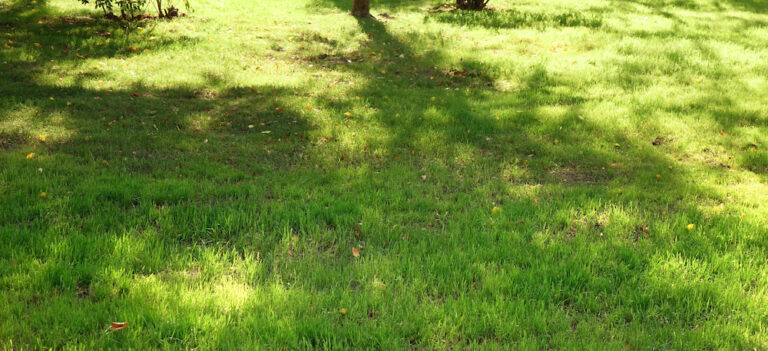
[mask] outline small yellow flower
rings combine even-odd
[[[690,231],[695,229],[696,225],[694,224],[688,224],[686,227],[686,229]]]
[[[47,197],[47,193],[45,192],[41,192],[39,196],[42,198],[46,198]]]
[[[26,159],[31,159],[37,156],[36,155],[35,153],[34,153],[29,153],[28,155],[27,153]]]
[[[492,213],[495,213],[500,211],[501,209],[500,207],[496,206],[495,205],[492,209]]]
[[[346,315],[348,313],[348,309],[347,308],[343,308],[339,310],[339,313],[342,315]]]
[[[656,174],[655,176],[657,179],[661,179],[661,175],[660,174]]]

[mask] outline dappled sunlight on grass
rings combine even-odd
[[[759,349],[765,347],[766,285],[765,253],[768,246],[768,114],[768,57],[765,6],[749,1],[492,1],[496,13],[428,12],[435,2],[374,1],[375,20],[357,20],[346,15],[350,1],[234,2],[233,6],[205,1],[183,19],[142,22],[128,37],[120,23],[104,20],[73,2],[0,0],[0,44],[11,47],[0,52],[0,327],[0,348],[172,348],[227,349],[269,347],[290,349],[623,348]],[[104,332],[116,320],[130,322],[122,331]]]

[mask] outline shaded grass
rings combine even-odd
[[[465,26],[479,26],[487,28],[512,28],[529,27],[543,29],[549,27],[583,27],[596,28],[602,26],[603,22],[602,18],[597,15],[591,15],[578,12],[548,13],[535,13],[519,11],[513,9],[499,12],[493,10],[473,11],[447,11],[437,12],[425,18],[438,21],[439,22]]]
[[[630,2],[612,11],[604,2],[498,3],[553,17],[575,6],[604,7],[602,27],[529,26],[497,31],[432,21],[411,7],[385,7],[395,18],[356,21],[345,14],[341,1],[318,13],[314,2],[242,2],[232,8],[204,2],[193,16],[173,21],[149,22],[128,39],[113,22],[66,22],[57,16],[83,15],[78,3],[5,1],[1,10],[4,20],[0,92],[0,342],[3,348],[282,349],[473,349],[627,348],[744,349],[765,347],[767,215],[766,204],[766,49],[755,43],[767,38],[765,16],[699,1],[696,13],[685,7],[654,7]],[[129,328],[116,333],[104,332],[112,321],[129,321]]]

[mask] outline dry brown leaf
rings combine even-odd
[[[109,329],[112,331],[118,331],[123,329],[128,326],[128,322],[112,322]]]

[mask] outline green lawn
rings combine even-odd
[[[426,0],[373,0],[374,20],[356,20],[346,14],[353,0],[197,0],[186,18],[140,22],[132,34],[75,0],[0,0],[0,349],[240,349],[244,350],[643,349],[768,349],[768,2],[757,0],[491,0],[496,12],[454,13]],[[110,322],[129,322],[124,330],[109,332]]]

